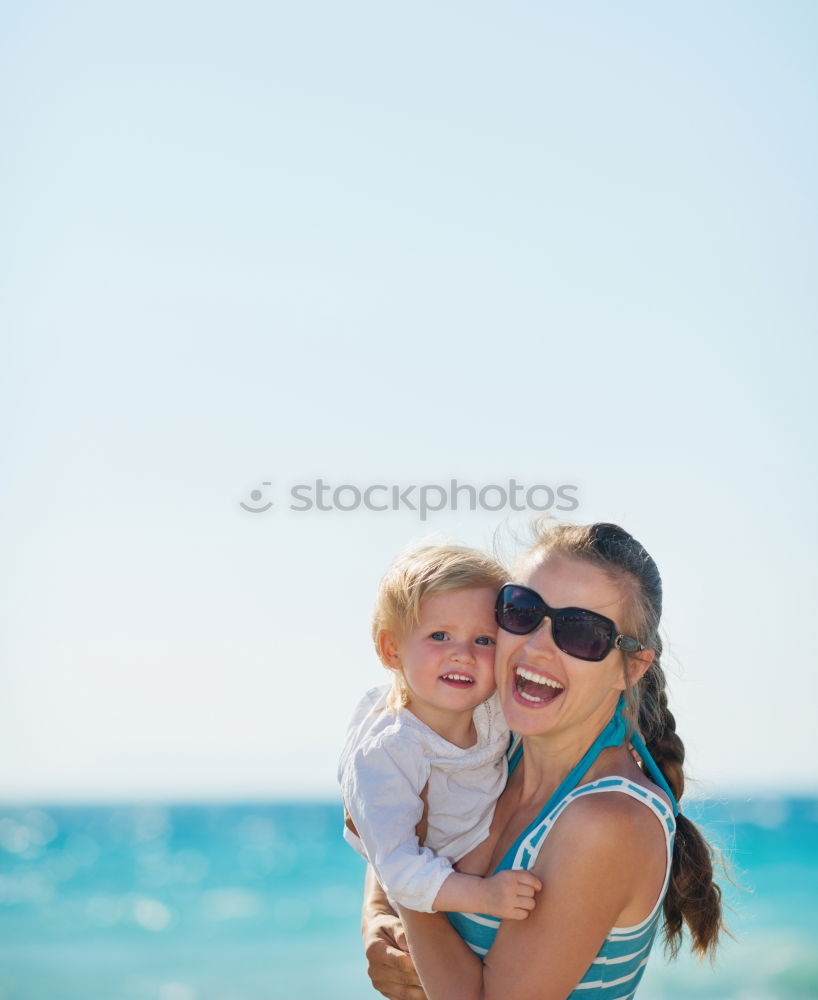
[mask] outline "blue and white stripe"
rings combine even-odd
[[[664,800],[626,778],[617,776],[605,778],[577,788],[562,799],[548,815],[537,820],[518,839],[511,864],[501,863],[499,870],[506,867],[518,870],[526,870],[532,867],[550,829],[569,803],[581,796],[617,790],[645,804],[659,818],[665,832],[667,855],[666,875],[660,895],[651,913],[636,926],[611,929],[597,956],[570,996],[576,1000],[630,1000],[641,980],[662,915],[662,905],[670,879],[675,822],[672,812]],[[474,952],[481,956],[487,955],[501,923],[499,919],[486,915],[458,913],[449,913],[449,920]]]

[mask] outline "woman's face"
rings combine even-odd
[[[565,653],[556,646],[552,637],[550,619],[546,618],[534,632],[520,637],[499,629],[495,671],[504,714],[511,729],[523,735],[532,735],[572,731],[584,738],[592,731],[594,736],[610,717],[620,693],[625,687],[622,653],[614,648],[602,661],[584,661]],[[551,608],[577,607],[596,612],[613,620],[621,632],[624,621],[624,598],[620,586],[600,569],[586,562],[559,555],[549,555],[536,560],[518,582],[536,591]]]

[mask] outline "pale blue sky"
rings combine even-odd
[[[520,482],[578,485],[579,519],[618,519],[654,552],[665,579],[673,706],[701,789],[818,789],[816,654],[809,647],[816,581],[816,253],[818,241],[818,12],[814,4],[477,3],[6,4],[0,17],[2,116],[0,279],[2,449],[0,798],[334,795],[334,764],[347,716],[361,691],[384,676],[368,645],[368,618],[377,580],[399,547],[430,530],[486,545],[503,514],[442,513],[421,524],[411,513],[296,513],[285,510],[288,486],[321,477],[333,483]],[[245,514],[238,503],[265,479],[277,506],[264,515]]]

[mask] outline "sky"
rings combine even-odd
[[[561,519],[620,522],[651,550],[664,576],[666,669],[695,795],[818,793],[817,659],[809,644],[816,582],[816,253],[818,241],[818,11],[813,3],[480,3],[92,3],[6,3],[0,15],[0,205],[0,482],[0,801],[330,798],[347,718],[364,690],[387,679],[369,643],[369,619],[379,577],[406,543],[428,536],[511,551],[534,511],[512,511],[495,488],[469,508],[415,511],[422,486],[517,487]]]

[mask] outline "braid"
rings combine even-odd
[[[646,648],[655,651],[653,660],[637,685],[628,684],[626,694],[630,718],[637,726],[651,755],[666,779],[677,801],[683,797],[685,783],[683,767],[685,756],[684,744],[676,731],[676,721],[668,706],[666,679],[661,663],[662,643],[658,630],[662,609],[662,583],[655,562],[639,542],[616,524],[599,523],[588,526],[558,524],[541,526],[536,551],[558,552],[590,562],[616,578],[621,585],[631,612],[631,620],[623,622]],[[677,817],[670,881],[664,904],[664,936],[671,958],[679,953],[685,924],[691,936],[693,951],[700,956],[714,954],[722,927],[721,889],[713,880],[713,850],[693,823],[680,813]],[[622,654],[626,658],[640,654]]]
[[[638,686],[638,727],[650,752],[669,784],[677,801],[681,800],[684,792],[685,782],[683,767],[685,756],[684,744],[676,732],[675,718],[668,706],[666,678],[661,662],[662,648],[661,638],[657,635],[653,641],[654,659]]]
[[[675,957],[680,950],[685,923],[690,933],[694,952],[701,956],[714,952],[722,925],[721,914],[721,890],[713,880],[713,851],[696,826],[681,812],[677,817],[670,883],[664,902],[664,937],[670,956]],[[684,790],[684,744],[676,732],[675,719],[668,706],[665,675],[661,665],[661,641],[656,638],[654,660],[638,685],[639,727],[651,755],[665,777],[677,801],[681,800]]]

